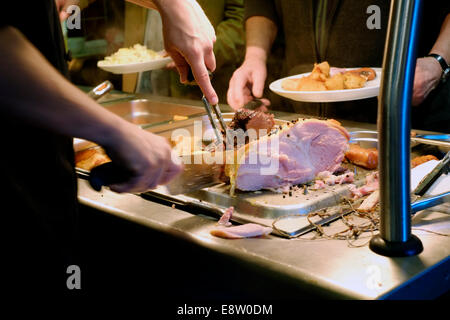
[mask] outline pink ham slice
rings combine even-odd
[[[235,178],[235,187],[240,190],[249,191],[264,189],[274,189],[286,186],[309,182],[315,178],[318,173],[325,171],[334,172],[339,168],[344,158],[345,153],[348,148],[349,134],[336,120],[326,120],[306,119],[284,125],[279,132],[252,142],[248,145],[244,154],[241,150],[241,155],[238,159],[239,163]],[[278,163],[277,169],[272,174],[267,174],[272,163]],[[271,150],[272,144],[276,145],[274,139],[278,139],[279,148],[272,148],[276,151]],[[261,148],[265,154],[261,155],[260,144],[267,144],[268,148]]]
[[[325,171],[319,173],[316,178],[315,184],[313,185],[312,189],[322,189],[326,187],[327,185],[332,186],[332,185],[350,183],[354,182],[354,173],[352,172],[347,172],[343,174],[339,175],[334,175],[329,172],[329,171]]]
[[[230,221],[231,218],[234,211],[234,207],[232,206],[226,209],[221,217],[218,222],[218,225],[224,226],[228,226],[227,227],[232,225]]]
[[[211,235],[223,238],[230,239],[236,239],[262,236],[270,234],[273,230],[269,227],[265,227],[257,224],[251,223],[230,227],[219,227],[210,231]]]
[[[376,171],[371,173],[366,176],[366,184],[359,188],[353,185],[349,185],[349,189],[352,194],[354,199],[357,199],[361,197],[369,194],[379,189],[379,186],[378,171]]]

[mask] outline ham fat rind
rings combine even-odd
[[[314,179],[319,172],[328,171],[333,172],[339,168],[348,148],[349,134],[337,121],[333,120],[300,119],[284,125],[278,132],[258,139],[240,148],[237,152],[234,164],[227,164],[225,172],[230,178],[232,189],[236,188],[245,191],[253,191],[263,189],[271,189],[308,182]]]

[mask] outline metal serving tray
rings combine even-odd
[[[237,190],[234,196],[230,196],[230,186],[226,184],[221,184],[203,189],[191,194],[172,196],[162,187],[146,193],[146,197],[163,199],[167,201],[184,205],[188,204],[220,214],[226,208],[232,206],[236,209],[232,219],[238,222],[253,222],[271,226],[274,219],[288,215],[304,215],[321,209],[338,205],[341,201],[343,196],[349,196],[348,185],[342,185],[328,186],[323,189],[317,190],[308,189],[305,195],[303,189],[292,190],[291,195],[267,191],[245,192]],[[377,147],[377,138],[376,133],[362,130],[351,131],[351,142],[358,143],[364,148]],[[445,141],[436,146],[435,140],[429,145],[425,145],[426,140],[412,148],[412,157],[425,154],[441,154],[450,144]],[[199,120],[202,118],[194,118],[187,121],[165,126],[152,127],[151,131],[169,138],[174,128],[185,128],[192,132],[190,127],[195,120]],[[347,168],[356,173],[354,184],[358,186],[365,183],[365,176],[375,170],[367,170],[348,163],[343,163]],[[225,121],[229,122],[234,114],[224,114]],[[285,120],[276,120],[277,125],[285,123]],[[208,121],[206,117],[203,121],[208,126]]]
[[[293,215],[306,215],[311,212],[338,205],[341,201],[343,196],[349,196],[348,185],[329,186],[319,190],[312,190],[309,186],[306,195],[303,189],[291,190],[290,194],[285,194],[268,191],[244,192],[237,190],[234,196],[230,196],[230,186],[226,184],[218,184],[218,185],[200,190],[193,193],[173,196],[168,193],[165,187],[161,186],[154,190],[142,194],[142,196],[153,201],[162,201],[169,204],[174,204],[179,207],[195,213],[208,211],[210,213],[221,215],[226,208],[232,206],[236,209],[232,220],[240,223],[251,222],[271,226],[274,220],[282,216]],[[187,130],[190,134],[194,134],[194,125],[200,123],[203,131],[211,128],[208,117],[204,115],[195,117],[180,121],[167,121],[161,124],[147,127],[146,130],[165,137],[170,140],[174,131],[178,129]],[[443,155],[444,151],[450,146],[450,142],[439,142],[437,147],[435,140],[429,145],[423,143],[427,141],[421,141],[411,150],[412,157],[425,154]],[[377,137],[375,132],[353,129],[351,136],[351,142],[358,143],[365,148],[377,147]],[[343,165],[356,173],[354,185],[362,185],[365,181],[365,176],[371,171],[346,163]],[[223,113],[225,122],[230,122],[235,113]],[[204,145],[208,145],[214,137],[211,130],[211,136],[203,139]],[[280,125],[288,121],[276,119],[275,124]],[[79,174],[86,176],[87,172],[78,169]],[[301,223],[306,223],[304,217]]]
[[[286,194],[266,190],[251,192],[236,191],[234,196],[230,196],[230,186],[226,184],[221,184],[203,189],[189,194],[173,196],[169,194],[163,186],[146,193],[146,197],[153,197],[176,203],[193,204],[216,212],[231,206],[235,208],[234,220],[240,222],[256,222],[268,225],[276,218],[291,214],[300,214],[304,215],[317,210],[336,205],[340,202],[343,196],[349,196],[348,185],[341,185],[329,186],[323,189],[315,190],[308,188],[307,192],[302,189],[295,188]],[[155,126],[147,130],[170,139],[175,129],[185,129],[192,134],[194,130],[193,126],[195,121],[201,121],[204,131],[210,127],[209,119],[205,116],[160,126]],[[349,164],[345,164],[348,168],[356,173],[355,184],[359,185],[364,183],[365,177],[369,171]],[[225,122],[230,122],[235,113],[223,113]],[[288,121],[275,119],[275,125],[282,125]],[[209,139],[203,139],[204,145],[210,143]]]
[[[106,106],[105,108],[128,121],[144,128],[171,122],[178,121],[179,118],[184,118],[188,119],[194,116],[198,116],[205,113],[205,110],[201,107],[182,105],[170,103],[150,101],[146,99],[139,99],[130,101],[120,102]]]

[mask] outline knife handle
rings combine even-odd
[[[107,163],[103,164],[96,167],[91,170],[89,178],[89,182],[91,186],[94,190],[99,191],[102,189],[102,186],[108,186],[114,184],[122,183],[128,181],[132,175],[131,171],[126,170],[122,167],[118,166],[112,162]]]

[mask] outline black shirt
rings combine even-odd
[[[66,267],[74,262],[74,249],[77,219],[77,191],[72,138],[54,133],[43,128],[25,123],[21,119],[10,116],[6,113],[2,113],[0,129],[3,150],[0,160],[2,171],[2,180],[0,191],[3,207],[8,209],[2,212],[1,234],[6,237],[5,251],[6,256],[2,257],[2,263],[10,275],[8,278],[15,289],[37,289],[40,283],[47,288],[54,286],[65,288]],[[60,22],[56,10],[54,0],[38,0],[34,1],[6,1],[0,12],[0,27],[11,26],[19,30],[45,57],[51,64],[65,76],[67,75],[67,66],[64,56],[65,51]],[[27,86],[33,85],[33,80],[23,78],[23,95],[27,94]],[[30,105],[30,109],[36,106]]]
[[[422,104],[416,107],[412,107],[412,127],[416,129],[420,129],[448,133],[450,133],[450,79],[445,83],[440,83],[429,95]],[[433,1],[424,1],[422,16],[422,21],[419,36],[418,58],[428,55],[439,35],[443,23],[447,15],[450,14],[450,2],[447,0],[437,0]]]

